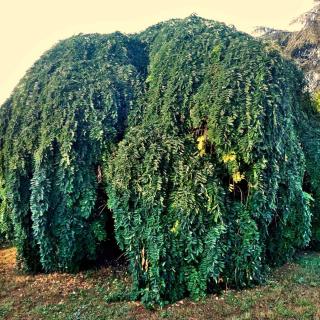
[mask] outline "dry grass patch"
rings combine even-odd
[[[316,253],[303,254],[297,257],[296,261],[275,270],[266,285],[238,292],[230,290],[219,295],[210,295],[204,300],[197,302],[185,299],[160,310],[152,311],[147,310],[138,302],[128,301],[130,289],[130,278],[124,268],[104,267],[97,270],[84,271],[77,274],[49,274],[25,275],[18,272],[15,267],[15,256],[16,252],[14,248],[1,248],[0,253],[0,319],[31,319],[68,320],[79,319],[92,320],[96,319],[117,320],[149,320],[170,319],[175,320],[238,319],[320,319],[320,255]]]

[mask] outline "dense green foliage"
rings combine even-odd
[[[43,56],[32,68],[16,89],[8,106],[4,107],[11,113],[3,138],[2,147],[4,188],[7,198],[2,203],[3,207],[9,201],[12,220],[15,227],[15,239],[18,250],[18,256],[23,268],[29,270],[45,269],[45,271],[77,269],[83,258],[94,259],[97,243],[105,238],[104,230],[106,217],[103,208],[96,208],[98,183],[102,183],[100,164],[103,156],[107,155],[111,147],[123,134],[128,113],[137,99],[136,92],[140,92],[141,76],[145,73],[143,49],[136,41],[120,34],[107,36],[93,35],[75,37],[59,44]]]
[[[312,247],[319,250],[320,248],[320,183],[319,185],[320,177],[320,124],[320,119],[319,108],[320,104],[319,93],[315,93],[311,99],[304,102],[304,109],[303,118],[299,119],[300,134],[302,139],[302,144],[306,159],[306,171],[304,183],[305,189],[312,194],[313,199],[311,205],[313,215],[312,232],[311,243]]]
[[[133,280],[133,295],[148,305],[176,300],[188,294],[197,299],[222,285],[242,287],[260,282],[269,266],[287,261],[297,249],[309,244],[311,233],[311,194],[318,192],[318,180],[311,170],[312,182],[306,183],[306,167],[317,170],[310,158],[316,146],[310,142],[305,130],[311,123],[307,99],[303,93],[303,77],[293,64],[283,59],[277,52],[249,36],[217,23],[192,16],[184,20],[174,20],[154,26],[137,35],[81,35],[62,42],[44,55],[26,75],[5,105],[1,109],[0,233],[9,234],[13,224],[19,260],[23,268],[33,271],[76,270],[86,260],[94,260],[99,247],[106,245],[106,230],[112,213],[117,243],[127,256]]]

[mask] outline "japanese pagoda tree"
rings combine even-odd
[[[304,77],[295,65],[283,58],[274,48],[223,24],[192,16],[183,20],[173,20],[154,26],[139,34],[79,35],[61,42],[42,56],[29,71],[0,110],[0,234],[14,236],[21,268],[30,271],[76,271],[87,261],[95,261],[98,251],[108,244],[108,225],[114,222],[114,232],[117,244],[125,253],[133,280],[133,295],[149,305],[177,300],[189,294],[196,299],[218,288],[221,284],[242,287],[261,282],[270,265],[283,263],[292,257],[296,250],[307,246],[311,237],[312,198],[306,165],[314,147],[302,132],[311,123],[308,97],[304,90]]]

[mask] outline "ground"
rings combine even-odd
[[[15,270],[15,248],[0,248],[0,319],[18,319],[91,320],[95,319],[118,320],[146,320],[171,319],[175,320],[234,319],[320,319],[320,253],[301,253],[293,262],[273,271],[265,285],[239,292],[231,290],[224,292],[220,295],[210,295],[204,300],[197,302],[186,299],[180,301],[163,309],[152,311],[147,310],[138,302],[130,302],[126,301],[128,289],[130,285],[130,278],[124,267],[103,267],[96,270],[85,271],[77,274],[24,275]]]

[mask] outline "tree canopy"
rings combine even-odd
[[[197,299],[222,285],[242,287],[261,282],[269,266],[289,260],[297,249],[308,246],[312,234],[318,234],[318,211],[312,204],[320,191],[316,173],[319,148],[310,135],[318,136],[319,131],[305,132],[311,123],[318,129],[317,114],[303,89],[305,79],[300,71],[270,46],[220,23],[192,16],[182,20],[171,20],[149,28],[139,34],[79,35],[61,42],[43,55],[28,72],[0,111],[0,232],[5,236],[14,236],[21,268],[30,271],[75,271],[87,260],[95,260],[98,252],[106,243],[108,225],[113,219],[116,242],[126,255],[133,280],[133,296],[140,299],[147,305],[177,300],[187,295]]]

